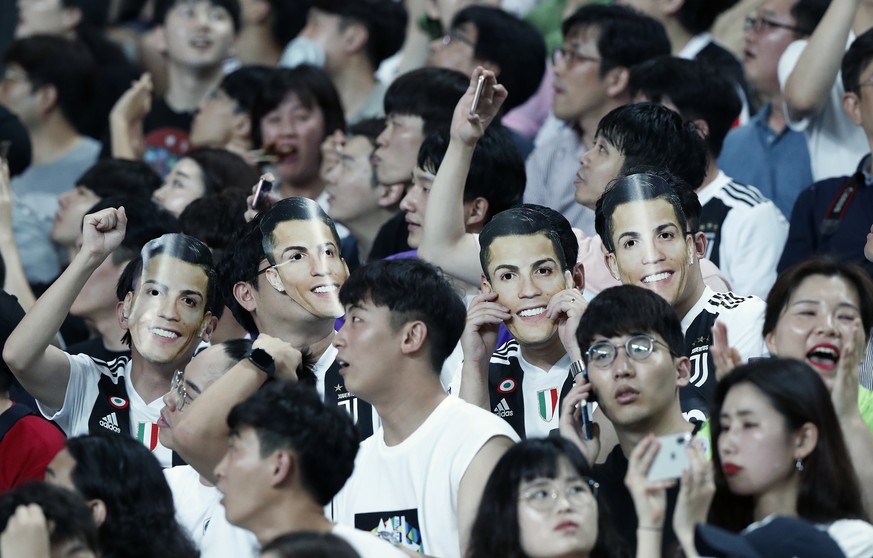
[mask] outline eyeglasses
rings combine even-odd
[[[631,336],[624,344],[619,345],[615,345],[610,342],[605,340],[597,342],[588,349],[587,354],[588,363],[593,366],[599,368],[606,368],[613,363],[617,356],[618,349],[623,347],[627,355],[631,360],[638,361],[642,361],[648,358],[654,350],[655,344],[659,344],[663,346],[673,355],[672,350],[664,343],[648,335],[642,334]]]
[[[785,29],[793,32],[799,35],[808,35],[809,33],[805,30],[795,26],[781,23],[768,19],[760,17],[754,17],[750,15],[745,18],[744,23],[744,30],[747,31],[753,30],[757,33],[761,32],[766,28],[767,30],[780,29]]]
[[[454,41],[464,44],[473,48],[477,45],[474,42],[460,34],[455,32],[450,32],[443,35],[441,39],[441,43],[443,47],[446,47]]]
[[[602,59],[582,54],[574,50],[558,47],[552,51],[552,63],[556,65],[563,61],[568,67],[578,63],[585,62],[600,63]]]
[[[176,399],[176,411],[182,411],[186,404],[194,400],[192,399],[188,393],[184,383],[184,370],[175,370],[170,387],[170,392],[174,392]]]
[[[599,484],[593,479],[586,477],[581,478],[568,484],[553,482],[541,482],[527,489],[519,495],[519,500],[524,502],[536,511],[544,512],[552,510],[558,501],[559,494],[563,494],[570,505],[575,507],[587,505],[596,500],[599,490]]]

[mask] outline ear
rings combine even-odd
[[[166,34],[166,30],[162,24],[153,29],[153,36],[150,38],[153,45],[162,56],[166,57],[168,53]]]
[[[122,314],[123,324],[120,320],[122,327],[127,327],[127,323],[130,317],[134,300],[134,296],[132,292],[128,292],[122,302]]]
[[[232,292],[235,300],[246,310],[250,312],[256,310],[257,304],[252,292],[253,287],[249,284],[243,281],[239,281],[233,285]]]
[[[235,138],[242,139],[246,141],[250,141],[251,135],[251,118],[249,114],[242,112],[234,115],[232,126],[232,133]]]
[[[484,273],[481,273],[481,289],[483,293],[489,293],[493,292],[492,286]]]
[[[405,194],[405,184],[396,184],[391,186],[381,185],[377,186],[378,190],[378,198],[377,203],[380,208],[390,209],[398,206]]]
[[[292,481],[295,476],[297,464],[296,461],[296,455],[285,448],[284,450],[278,450],[271,456],[272,464],[271,462],[272,469],[269,471],[271,487],[275,487]]]
[[[689,384],[691,375],[691,369],[690,360],[687,356],[675,357],[677,375],[676,386],[680,388]]]
[[[87,500],[87,504],[92,514],[95,523],[98,528],[102,526],[105,523],[107,515],[107,508],[104,502],[98,499]]]
[[[619,270],[614,252],[609,252],[604,255],[605,262],[610,271],[610,273],[614,279],[620,281],[620,275]]]
[[[777,355],[776,346],[774,337],[774,333],[775,332],[771,331],[764,336],[766,346],[769,353],[773,355]]]
[[[610,70],[604,78],[607,95],[612,99],[627,95],[629,82],[630,72],[629,68],[619,66]]]
[[[128,322],[127,314],[124,308],[124,301],[117,301],[115,311],[118,325],[121,329],[126,331],[129,329]]]
[[[260,24],[264,23],[271,14],[271,7],[270,2],[263,0],[254,0],[249,3],[248,12],[249,10],[249,16],[253,22]]]
[[[585,287],[585,272],[583,263],[579,262],[573,267],[571,272],[572,276],[572,285],[581,291],[583,291]]]
[[[842,105],[843,109],[855,125],[862,126],[862,119],[860,107],[861,103],[859,96],[853,92],[847,92],[843,94]]]
[[[369,34],[365,25],[356,22],[352,22],[346,25],[342,32],[342,43],[344,51],[348,54],[352,54],[363,51],[367,44],[369,38]]]
[[[691,122],[698,128],[698,129],[702,139],[707,140],[709,133],[709,128],[708,124],[705,120],[701,119],[696,119]]]
[[[694,235],[688,234],[690,235],[686,235],[686,243],[687,261],[688,265],[692,265],[696,262],[697,252],[697,248]]]
[[[817,445],[819,437],[819,431],[816,425],[808,421],[800,427],[795,433],[793,437],[795,445],[794,456],[795,459],[803,459],[807,457],[813,452]]]
[[[202,321],[200,329],[198,333],[202,341],[208,342],[210,339],[218,324],[219,319],[210,312],[207,312]]]
[[[266,272],[266,276],[267,280],[274,289],[278,292],[283,293],[285,292],[285,288],[281,281],[277,271],[271,267]]]
[[[427,338],[427,327],[425,323],[421,321],[413,321],[404,325],[403,339],[401,346],[401,352],[406,355],[410,355],[421,350],[424,345]]]
[[[47,114],[58,105],[58,92],[54,85],[46,84],[38,88],[36,96],[38,109],[41,114]]]
[[[698,232],[693,234],[693,238],[695,249],[696,254],[698,259],[702,259],[706,257],[707,240],[706,233]]]
[[[481,229],[487,216],[489,205],[488,201],[483,197],[477,197],[472,200],[463,203],[464,211],[465,215],[464,219],[465,225],[468,230],[476,230]]]

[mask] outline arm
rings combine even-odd
[[[470,530],[475,519],[479,506],[484,487],[496,464],[506,451],[513,446],[515,442],[506,436],[499,435],[488,440],[477,453],[466,470],[460,483],[458,493],[458,509],[457,514],[461,556],[466,556]]]
[[[507,95],[505,88],[497,83],[493,73],[478,67],[472,74],[469,87],[456,106],[451,124],[450,141],[444,158],[432,185],[418,253],[421,258],[443,268],[450,275],[472,284],[479,283],[481,275],[478,243],[475,235],[466,233],[463,215],[463,193],[475,146],[489,124],[497,115]],[[470,117],[469,111],[474,97],[479,75],[485,75],[485,83],[476,114]]]
[[[20,255],[13,233],[13,213],[12,208],[13,204],[8,165],[5,161],[0,160],[0,255],[5,265],[5,281],[2,287],[7,292],[17,297],[23,308],[28,311],[35,303],[35,297],[26,278],[21,262]]]
[[[791,119],[795,121],[814,115],[826,100],[838,74],[848,38],[860,0],[832,0],[823,17],[813,33],[783,87],[783,94]]]
[[[496,293],[483,293],[474,298],[468,310],[466,325],[461,337],[461,341],[464,357],[459,398],[489,411],[488,373],[490,358],[496,347],[499,324],[508,319],[509,314],[506,308],[496,302],[497,297]]]
[[[53,408],[62,408],[70,373],[70,366],[66,353],[50,344],[57,333],[73,302],[91,274],[122,241],[126,228],[127,218],[123,208],[116,209],[110,208],[85,217],[83,231],[83,246],[68,267],[27,313],[8,339],[2,357],[27,391],[47,406]]]
[[[666,514],[666,489],[675,484],[675,480],[649,481],[646,476],[651,465],[660,448],[657,439],[650,433],[636,445],[628,460],[628,468],[624,481],[633,501],[637,519],[637,547],[636,558],[655,558],[660,555],[663,535],[663,526]]]
[[[230,410],[258,390],[267,381],[267,375],[247,359],[240,361],[226,372],[190,404],[173,430],[174,448],[186,462],[211,482],[215,482],[214,471],[215,467],[227,451],[227,437],[229,432],[226,421]],[[296,381],[296,371],[302,359],[301,353],[290,345],[276,338],[261,334],[251,347],[264,350],[273,357],[276,367],[276,378]]]
[[[151,97],[153,89],[151,74],[145,72],[119,99],[113,107],[110,114],[111,151],[114,158],[137,160],[141,159],[145,149],[143,134],[143,121],[151,108]]]
[[[789,226],[781,212],[771,201],[755,205],[742,212],[734,211],[728,214],[723,225],[723,238],[721,247],[722,261],[721,267],[728,277],[732,286],[736,292],[745,295],[752,294],[765,299],[776,279],[776,269],[788,234]],[[760,240],[767,239],[766,243]]]

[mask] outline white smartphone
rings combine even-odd
[[[484,75],[480,75],[478,79],[477,86],[474,94],[474,98],[472,102],[469,114],[472,116],[477,113],[478,106],[484,85],[485,77]]]
[[[690,432],[665,435],[657,438],[660,444],[660,448],[649,469],[647,476],[648,480],[656,481],[680,478],[684,470],[689,468],[689,461],[685,450],[693,437]]]

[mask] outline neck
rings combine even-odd
[[[694,36],[686,31],[679,22],[674,17],[664,22],[664,26],[671,44],[672,53],[675,57],[688,43]]]
[[[656,437],[681,432],[691,432],[695,426],[683,419],[677,391],[674,403],[667,408],[662,410],[658,416],[652,416],[631,425],[619,425],[614,423],[617,437],[623,453],[628,459],[633,450],[644,437],[652,432]]]
[[[521,350],[522,357],[529,363],[545,371],[549,371],[560,359],[564,357],[567,353],[557,333],[553,337],[544,344],[540,346],[522,345]]]
[[[770,104],[770,113],[768,116],[767,124],[769,128],[778,134],[782,132],[787,127],[783,104],[783,99],[780,93],[769,98]]]
[[[373,68],[365,61],[360,59],[362,55],[354,55],[351,60],[346,61],[336,72],[331,72],[331,77],[339,93],[342,105],[345,109],[345,118],[349,119],[357,114],[363,106],[376,84]]]
[[[290,197],[305,197],[314,200],[320,196],[324,189],[324,183],[317,172],[315,175],[305,182],[293,183],[287,180],[281,180],[279,188],[279,194],[282,199]]]
[[[244,25],[239,34],[236,43],[237,56],[243,65],[261,64],[271,66],[277,66],[281,58],[282,50],[272,39],[271,32],[267,25]]]
[[[33,165],[49,164],[61,158],[78,145],[82,138],[74,128],[64,119],[57,114],[48,119],[36,129],[30,130],[30,137],[32,145]]]
[[[361,263],[367,262],[375,240],[381,227],[394,215],[393,211],[380,208],[375,212],[370,213],[356,220],[341,223],[347,227],[357,242],[359,258]]]
[[[149,362],[131,346],[131,370],[130,377],[133,388],[147,405],[163,396],[168,390],[173,375],[176,369],[181,369],[187,364],[187,360],[166,364],[155,364]]]
[[[440,383],[438,373],[425,363],[413,363],[414,369],[401,370],[396,376],[399,380],[387,390],[372,399],[368,400],[376,410],[382,422],[385,443],[389,446],[397,445],[405,440],[421,426],[436,408],[447,396]]]
[[[720,170],[717,163],[716,159],[707,154],[707,170],[702,185],[694,191],[699,192],[702,190],[717,178],[719,174]]]
[[[703,294],[706,286],[701,275],[699,260],[694,263],[688,267],[687,281],[690,284],[686,286],[689,293],[687,297],[677,301],[674,305],[674,309],[681,322],[684,319]]]
[[[118,318],[113,308],[112,312],[107,312],[94,317],[88,320],[101,337],[105,348],[108,350],[119,352],[129,349],[121,340],[125,332],[118,324]]]
[[[191,69],[171,62],[167,64],[168,74],[168,90],[165,96],[165,102],[176,112],[191,112],[197,109],[203,99],[218,86],[223,76],[221,63],[211,68]]]
[[[755,501],[754,512],[754,517],[755,521],[759,521],[770,515],[779,515],[792,517],[797,515],[797,496],[799,489],[799,474],[792,474],[792,476],[778,485],[769,489],[766,493],[758,496]]]
[[[290,493],[283,496],[281,501],[275,502],[273,506],[262,506],[254,521],[257,525],[248,525],[244,527],[254,533],[260,545],[264,545],[284,534],[303,532],[311,532],[328,533],[335,527],[324,515],[324,509],[309,498],[298,494]]]

